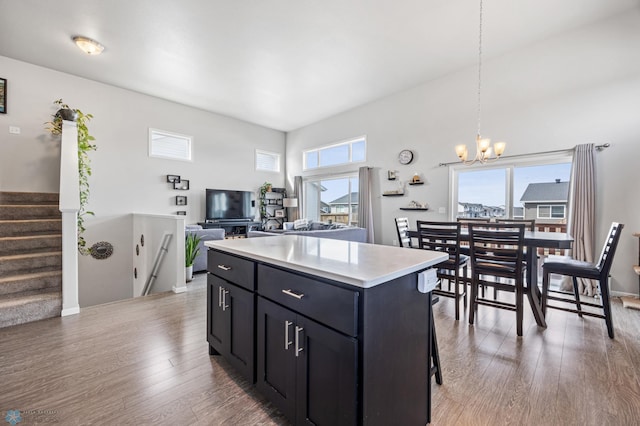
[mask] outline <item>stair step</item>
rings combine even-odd
[[[56,233],[61,233],[62,229],[62,218],[57,218],[55,219],[38,219],[16,220],[0,220],[0,237],[10,236],[31,235],[38,235]]]
[[[18,274],[23,272],[28,273],[38,270],[51,270],[56,268],[61,270],[62,264],[62,251],[50,251],[52,252],[34,253],[0,256],[0,277],[4,277]]]
[[[0,192],[0,204],[53,204],[57,205],[59,202],[59,193],[27,192],[5,192]]]
[[[58,205],[30,204],[5,204],[0,206],[0,219],[5,220],[37,219],[41,219],[60,218],[61,216]]]
[[[28,291],[33,291],[47,289],[56,289],[61,292],[62,280],[62,272],[58,270],[56,271],[44,271],[4,277],[0,277],[0,296]]]
[[[62,299],[60,290],[50,289],[52,290],[28,291],[0,296],[0,328],[26,323],[49,318],[60,316],[62,308]]]
[[[43,234],[41,235],[13,236],[9,237],[0,237],[0,256],[4,255],[34,253],[46,251],[57,251],[61,250],[62,242],[62,238],[61,234]]]

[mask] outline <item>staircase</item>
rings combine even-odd
[[[0,328],[60,316],[62,307],[62,260],[61,215],[58,209],[58,193],[36,193],[0,192]]]

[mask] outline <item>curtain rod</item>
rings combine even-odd
[[[565,153],[573,152],[576,148],[572,148],[568,149],[547,151],[534,153],[520,154],[499,157],[502,159],[509,159],[541,155]],[[601,151],[609,147],[610,147],[610,143],[603,143],[605,144],[596,145],[595,148],[597,151]],[[453,161],[455,162],[439,163],[440,167],[444,166],[448,166],[462,163],[459,161]]]

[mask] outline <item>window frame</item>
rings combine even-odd
[[[367,156],[367,135],[362,135],[357,137],[346,139],[338,142],[309,149],[302,151],[302,157],[303,171],[309,171],[324,170],[336,167],[343,167],[348,165],[362,163],[366,162]],[[321,161],[321,152],[326,150],[347,145],[348,145],[348,160],[345,162],[328,165],[320,165]],[[353,161],[353,144],[361,141],[364,142],[364,158],[361,160]],[[307,163],[307,153],[317,152],[318,156],[318,167],[309,167]]]
[[[149,128],[148,135],[148,156],[151,158],[155,158],[168,160],[192,162],[194,157],[193,148],[193,136],[154,128]],[[184,158],[154,153],[154,135],[161,135],[184,140],[187,144],[188,158]]]
[[[280,153],[259,149],[255,149],[254,161],[255,163],[255,170],[260,171],[280,173],[281,170],[282,156]],[[263,155],[272,156],[276,158],[276,169],[259,168],[258,155]]]
[[[307,209],[311,203],[308,202],[309,195],[306,189],[308,184],[314,182],[320,182],[329,180],[348,179],[349,182],[354,178],[359,180],[359,175],[358,171],[345,172],[330,174],[312,175],[303,177],[303,187],[305,203],[304,204],[304,211],[300,213],[305,217],[309,217],[310,215]],[[356,213],[351,211],[351,207],[347,207],[348,211],[346,212],[349,218],[349,222],[351,222],[351,216]],[[351,183],[349,183],[351,190],[347,193],[349,194],[355,191],[351,187]],[[358,186],[354,189],[359,193],[359,188]],[[318,203],[318,205],[321,205],[321,198]],[[320,210],[316,213],[320,216]],[[331,214],[330,210],[327,214]],[[317,193],[321,195],[321,192]]]
[[[538,204],[537,207],[536,218],[539,219],[566,219],[566,213],[567,207],[566,205],[558,204]],[[543,207],[548,207],[549,209],[549,216],[541,216],[540,213],[540,208]],[[559,207],[562,208],[562,216],[559,217],[554,215],[553,211],[554,207],[557,208]]]
[[[514,200],[513,190],[514,184],[514,169],[517,168],[548,165],[566,163],[573,163],[573,158],[572,151],[564,153],[532,155],[525,158],[517,159],[509,159],[503,158],[491,164],[477,164],[470,166],[459,163],[453,164],[449,166],[449,216],[450,220],[456,220],[457,215],[458,193],[458,173],[466,171],[474,171],[494,169],[505,169],[505,212],[507,212],[506,218],[512,218],[513,214]],[[565,219],[567,216],[568,204],[565,208]],[[573,179],[573,168],[572,168],[570,180]],[[571,198],[571,194],[569,194],[569,199]]]

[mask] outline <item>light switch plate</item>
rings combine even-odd
[[[9,133],[12,134],[20,134],[21,132],[21,131],[20,127],[14,126],[9,126]]]
[[[445,207],[439,207],[438,212],[440,214],[445,214],[446,212],[446,211]]]

